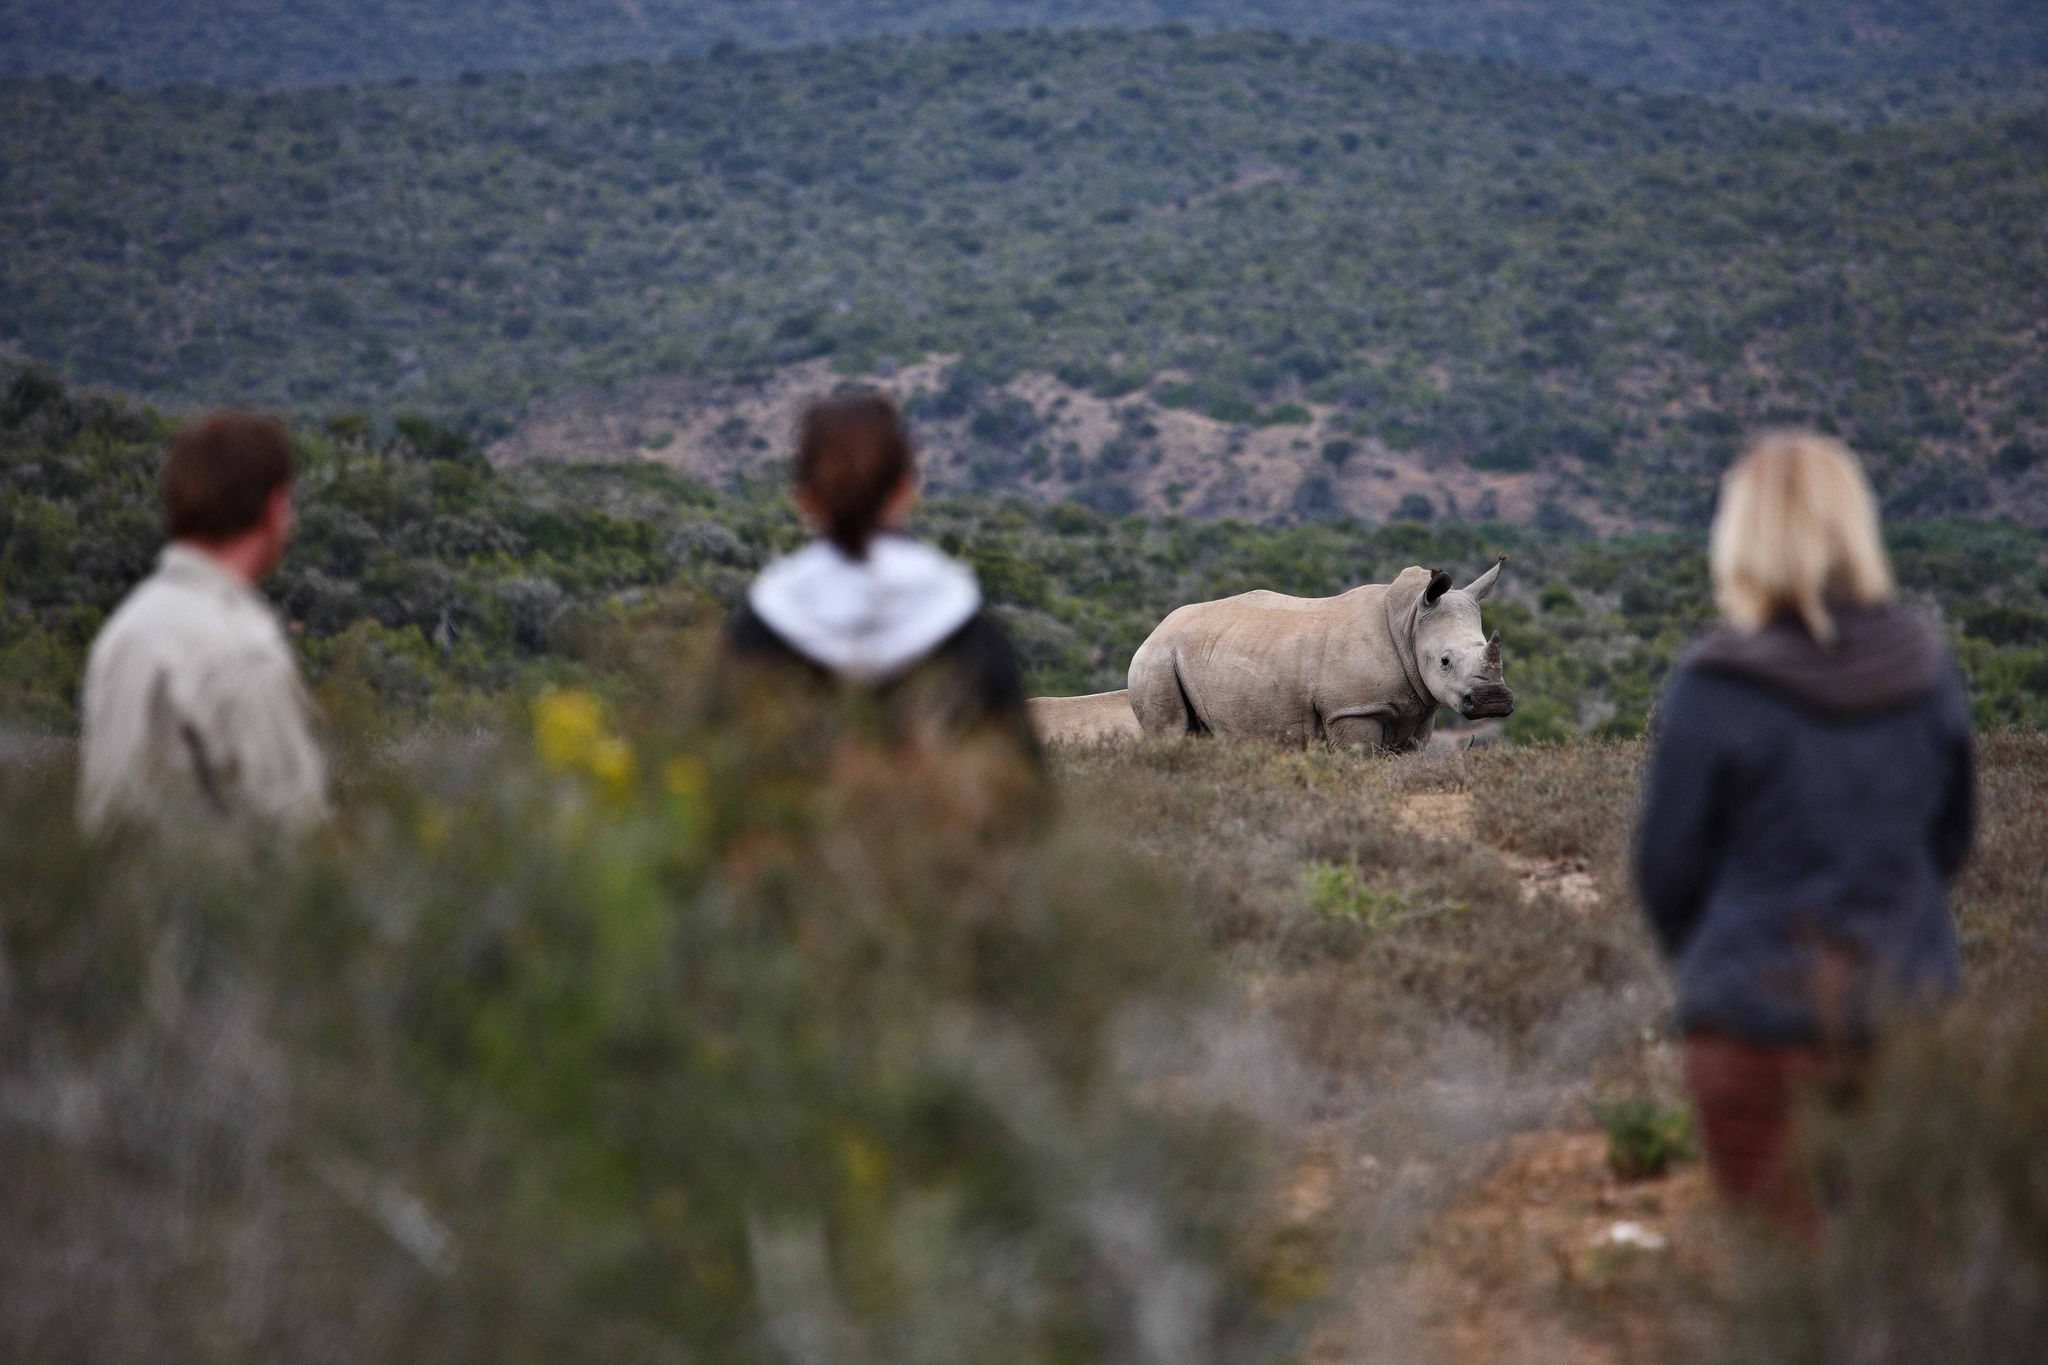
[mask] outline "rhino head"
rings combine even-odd
[[[1420,676],[1437,702],[1468,719],[1506,717],[1514,711],[1514,695],[1505,683],[1498,631],[1489,638],[1482,631],[1479,604],[1489,596],[1507,559],[1504,554],[1495,565],[1462,590],[1453,590],[1451,576],[1440,570],[1433,574],[1416,612],[1413,645]]]

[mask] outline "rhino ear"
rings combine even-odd
[[[1452,586],[1453,581],[1450,575],[1442,570],[1435,570],[1423,595],[1423,606],[1433,607]]]
[[[1494,588],[1502,568],[1508,560],[1508,555],[1502,554],[1493,566],[1469,585],[1465,591],[1476,601],[1485,601]]]

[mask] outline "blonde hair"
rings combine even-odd
[[[1872,605],[1892,599],[1895,584],[1879,531],[1876,503],[1856,456],[1840,441],[1813,433],[1785,432],[1762,436],[1726,474],[1710,539],[1710,565],[1718,604],[1726,619],[1742,629],[1757,630],[1784,613],[1796,612],[1816,641],[1831,645],[1836,631],[1828,605]]]

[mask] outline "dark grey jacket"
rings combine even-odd
[[[1840,610],[1837,645],[1823,650],[1796,621],[1781,621],[1753,635],[1725,631],[1707,639],[1680,670],[1660,714],[1636,848],[1636,878],[1653,927],[1675,967],[1681,1025],[1722,1029],[1756,1042],[1865,1041],[1877,1014],[1951,994],[1959,983],[1959,955],[1946,904],[1946,885],[1968,854],[1973,824],[1973,758],[1966,708],[1953,662],[1930,629],[1899,608]]]

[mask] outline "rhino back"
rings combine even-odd
[[[1256,734],[1299,740],[1313,738],[1332,698],[1355,698],[1402,678],[1398,659],[1392,656],[1382,606],[1384,586],[1371,585],[1331,598],[1303,599],[1263,590],[1179,608],[1165,619],[1134,657],[1131,672],[1133,699],[1143,717],[1142,693],[1178,687],[1206,727],[1223,733]]]

